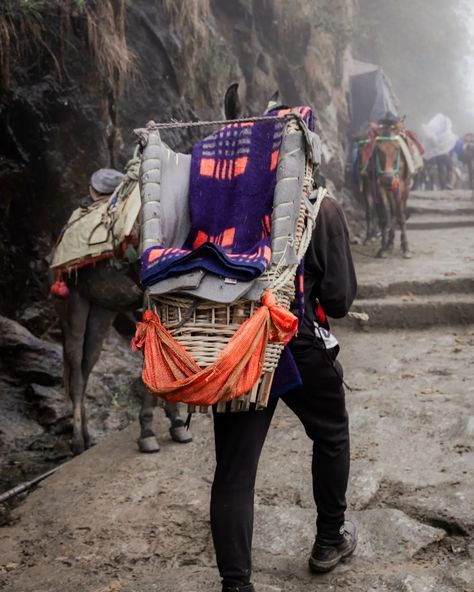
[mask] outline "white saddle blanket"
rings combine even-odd
[[[413,175],[417,172],[423,168],[423,160],[417,146],[412,142],[410,148],[408,145],[406,140],[401,136],[398,136],[398,142],[400,146],[402,152],[405,158],[410,175]]]
[[[97,202],[86,208],[79,208],[74,211],[68,221],[59,242],[55,248],[52,259],[51,268],[56,269],[66,269],[86,260],[96,258],[107,253],[112,253],[123,240],[131,234],[135,222],[139,214],[141,205],[140,193],[138,183],[126,199],[119,199],[113,196],[107,200]]]

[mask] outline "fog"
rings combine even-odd
[[[393,85],[400,102],[400,114],[406,114],[410,126],[419,130],[421,125],[437,113],[442,112],[452,119],[456,133],[460,136],[474,127],[474,83],[472,74],[474,69],[474,10],[472,4],[466,0],[453,0],[449,2],[442,0],[420,0],[395,2],[391,0],[358,0],[353,32],[353,56],[382,66]]]

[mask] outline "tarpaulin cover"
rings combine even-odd
[[[445,114],[437,114],[426,124],[422,125],[423,138],[423,142],[425,149],[425,159],[429,159],[447,154],[455,147],[458,138],[453,132],[451,120]]]
[[[399,116],[399,101],[388,78],[380,66],[354,60],[353,63],[350,81],[350,103],[351,125],[351,134],[354,136],[365,130],[370,122],[379,120],[382,116],[389,112],[396,116]]]

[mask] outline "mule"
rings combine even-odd
[[[91,446],[91,438],[89,433],[85,403],[85,396],[89,377],[100,356],[104,340],[119,312],[135,311],[143,306],[143,293],[139,286],[137,263],[128,262],[126,250],[123,256],[111,259],[80,268],[70,274],[67,282],[59,281],[52,285],[52,291],[61,326],[63,347],[64,385],[67,397],[71,400],[73,411],[73,432],[71,446],[73,454],[80,454]],[[143,452],[158,452],[160,448],[157,438],[153,431],[153,411],[158,400],[142,386],[142,400],[139,416],[140,424],[139,449]],[[166,414],[171,421],[170,433],[173,440],[180,443],[186,443],[192,441],[192,435],[186,429],[176,404],[168,403],[165,407]],[[139,236],[140,225],[135,221],[133,232],[135,237]],[[91,187],[91,198],[98,197]]]
[[[379,232],[377,205],[377,194],[375,180],[375,170],[373,164],[372,154],[373,148],[374,136],[370,131],[366,137],[359,136],[355,138],[357,155],[354,160],[353,179],[353,183],[356,191],[363,204],[366,222],[366,231],[363,243],[366,244],[374,240],[377,236]]]
[[[89,377],[100,356],[104,342],[118,312],[135,311],[143,306],[143,293],[130,276],[130,266],[122,261],[112,261],[82,268],[72,275],[67,283],[69,294],[65,299],[55,298],[55,305],[59,315],[62,332],[64,373],[64,385],[67,397],[71,400],[73,409],[73,433],[71,447],[73,454],[80,454],[91,446],[91,438],[88,430],[85,397]],[[159,452],[159,444],[153,429],[153,412],[157,402],[156,398],[143,387],[142,400],[139,416],[140,425],[139,448],[142,452]],[[192,441],[192,434],[186,431],[177,405],[169,403],[165,408],[166,414],[171,423],[170,432],[174,442],[185,443]]]
[[[406,228],[406,206],[409,195],[411,177],[408,166],[399,142],[399,137],[403,130],[403,123],[392,124],[372,125],[372,129],[375,135],[373,155],[376,179],[376,189],[380,196],[381,208],[380,224],[381,228],[381,247],[376,256],[384,258],[393,250],[397,224],[401,231],[401,249],[403,258],[411,258],[411,253],[409,249]]]

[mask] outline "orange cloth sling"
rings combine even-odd
[[[247,320],[242,324],[214,362],[205,368],[200,368],[187,352],[173,337],[161,323],[159,317],[151,310],[145,311],[142,322],[137,325],[136,334],[132,342],[133,350],[142,349],[144,354],[143,381],[152,393],[166,400],[181,402],[193,405],[212,405],[220,401],[229,401],[250,391],[256,383],[261,375],[266,346],[268,342],[287,344],[297,331],[298,321],[294,315],[276,302],[275,296],[267,290],[262,297],[262,306]]]

